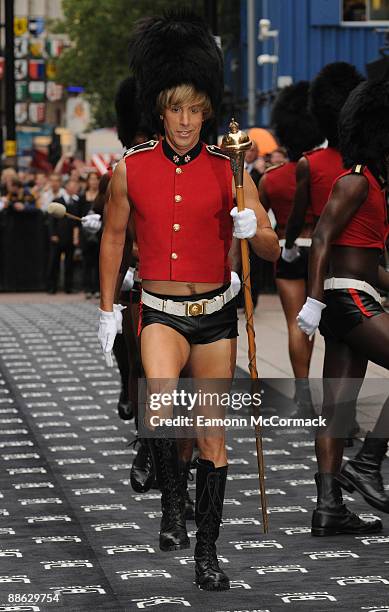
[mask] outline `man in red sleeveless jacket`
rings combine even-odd
[[[131,67],[139,84],[142,107],[148,116],[156,121],[156,132],[165,134],[165,138],[131,148],[116,168],[111,183],[111,192],[101,250],[101,303],[99,336],[104,352],[110,351],[116,332],[113,309],[114,292],[129,216],[134,218],[142,280],[141,355],[149,392],[145,418],[150,425],[150,442],[161,492],[162,515],[159,541],[161,550],[170,551],[188,548],[189,544],[184,518],[184,489],[179,467],[177,443],[168,422],[157,413],[157,424],[152,419],[151,399],[162,390],[172,397],[182,372],[196,380],[219,379],[227,389],[234,374],[236,355],[237,319],[234,295],[230,285],[230,266],[228,256],[233,234],[240,239],[247,238],[258,255],[273,262],[279,256],[279,245],[266,213],[259,202],[255,186],[246,174],[244,184],[246,210],[239,213],[233,204],[234,188],[229,159],[216,147],[203,144],[200,139],[201,126],[218,108],[222,93],[223,70],[221,53],[202,20],[195,15],[170,13],[162,18],[152,18],[139,22],[130,44]],[[228,469],[223,426],[196,435],[200,456],[197,466],[195,519],[197,527],[195,555],[196,585],[205,590],[224,590],[229,588],[229,579],[219,566],[216,551]],[[164,414],[172,415],[171,402]],[[146,171],[151,162],[154,173]],[[206,406],[210,417],[214,408]]]

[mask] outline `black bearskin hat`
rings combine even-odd
[[[206,93],[210,99],[214,115],[221,103],[223,91],[223,59],[221,51],[204,21],[192,12],[182,11],[168,11],[163,16],[145,18],[139,21],[135,27],[129,45],[130,67],[137,81],[139,89],[139,98],[146,117],[155,120],[158,116],[156,105],[158,94],[162,91],[183,84],[192,84],[197,91]]]
[[[118,137],[124,147],[129,148],[132,144],[137,133],[145,134],[148,139],[153,138],[153,133],[150,127],[146,125],[144,118],[139,108],[139,104],[137,98],[137,91],[136,82],[133,77],[128,77],[120,83],[115,96],[115,105],[117,120],[117,129]]]
[[[309,81],[300,81],[281,90],[274,103],[271,116],[271,124],[279,143],[287,149],[289,157],[293,161],[298,160],[304,152],[308,151],[323,142],[324,138],[319,129],[316,120],[308,110]]]
[[[117,119],[117,129],[118,137],[124,147],[129,148],[137,132],[140,119],[140,113],[137,101],[137,97],[136,83],[134,77],[128,77],[120,83],[115,96],[115,107]]]
[[[339,123],[339,130],[340,148],[346,169],[351,167],[355,163],[367,164],[384,162],[384,156],[389,153],[389,81],[379,82],[367,82],[360,84],[350,95],[341,112]]]
[[[338,122],[339,114],[349,94],[364,78],[357,70],[354,66],[346,62],[335,62],[325,66],[318,74],[312,82],[310,92],[310,107],[318,122],[321,130],[327,139],[330,146],[337,147],[338,141]]]

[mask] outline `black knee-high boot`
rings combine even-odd
[[[216,551],[216,541],[219,535],[219,528],[221,523],[228,466],[216,468],[210,460],[197,459],[195,520],[197,526],[195,554],[195,574],[196,584],[202,589],[212,591],[226,590],[230,588],[229,578],[219,566]]]
[[[388,445],[388,439],[384,438],[375,438],[371,432],[368,432],[361,449],[354,458],[345,463],[341,471],[337,477],[339,484],[345,489],[350,492],[357,490],[371,506],[383,512],[389,513],[389,496],[384,489],[381,471],[381,465],[387,451]]]
[[[335,474],[325,473],[317,473],[315,476],[318,494],[317,501],[317,508],[313,511],[311,535],[316,536],[326,536],[344,534],[362,535],[366,534],[379,533],[382,529],[382,523],[379,519],[373,520],[363,520],[357,515],[353,513],[344,505],[342,497],[341,488],[336,479]]]
[[[154,464],[158,483],[161,493],[161,503],[162,515],[160,528],[159,543],[160,549],[164,551],[178,550],[189,548],[190,544],[186,529],[185,516],[185,501],[186,481],[182,477],[182,467],[179,462],[176,439],[168,438],[154,438],[149,440],[150,449],[152,454]]]
[[[195,506],[193,501],[190,496],[188,486],[188,481],[193,480],[193,476],[190,470],[191,462],[190,461],[181,464],[182,470],[183,485],[185,492],[185,511],[184,515],[186,520],[195,520]]]

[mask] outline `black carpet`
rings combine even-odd
[[[313,439],[308,430],[276,430],[264,438],[270,530],[266,536],[262,533],[254,440],[249,432],[229,431],[229,472],[223,525],[218,548],[222,564],[231,578],[231,591],[211,594],[199,591],[193,583],[194,524],[190,524],[191,550],[163,554],[158,548],[159,491],[137,496],[129,486],[129,469],[134,451],[127,443],[133,438],[133,425],[118,420],[116,406],[120,386],[117,372],[106,368],[96,340],[97,314],[93,305],[62,305],[0,306],[0,610],[24,610],[111,611],[153,609],[175,610],[188,608],[213,612],[242,611],[389,611],[389,545],[388,519],[385,515],[383,535],[368,537],[312,538],[308,530],[315,499]],[[359,497],[344,496],[354,511],[370,515],[374,513]],[[48,601],[58,591],[59,601]],[[355,454],[358,445],[347,454]]]

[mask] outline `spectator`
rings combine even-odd
[[[259,157],[258,151],[258,147],[255,141],[252,141],[252,145],[250,149],[246,153],[244,165],[245,165],[245,170],[249,173],[255,184],[257,187],[261,177],[265,170],[265,162],[263,157]]]
[[[73,258],[75,246],[78,246],[79,238],[79,230],[76,222],[66,217],[60,218],[49,216],[49,233],[50,247],[48,273],[48,292],[52,294],[57,293],[61,256],[63,252],[65,256],[65,280],[64,287],[65,293],[72,293],[73,287]],[[55,201],[64,205],[69,213],[79,216],[78,182],[69,179],[66,184],[63,197],[55,197]]]
[[[42,211],[47,211],[48,205],[53,201],[58,201],[58,198],[62,198],[66,196],[66,192],[62,185],[62,181],[61,176],[57,173],[51,173],[49,180],[49,184],[48,188],[41,193],[40,204]]]
[[[1,179],[0,183],[1,183],[0,187],[1,195],[5,196],[8,190],[9,184],[10,186],[10,181],[15,178],[16,179],[18,178],[17,174],[14,168],[9,167],[4,169],[1,174]]]
[[[15,212],[30,211],[35,209],[35,198],[29,190],[23,186],[22,182],[17,178],[12,178],[7,182],[8,186],[6,195],[2,199],[3,208],[14,210]]]
[[[37,208],[42,208],[42,196],[44,192],[48,189],[48,180],[47,175],[43,172],[37,172],[35,176],[35,183],[31,190],[36,200],[36,204]]]
[[[270,156],[270,164],[271,166],[280,164],[285,163],[289,160],[288,159],[287,153],[285,149],[281,147],[279,147],[272,152]]]
[[[82,227],[80,240],[83,259],[83,279],[84,289],[87,300],[94,296],[99,298],[99,252],[101,232],[94,233]],[[99,178],[97,172],[92,171],[88,174],[86,187],[85,191],[80,198],[80,215],[83,217],[93,212],[93,206],[99,191]]]

